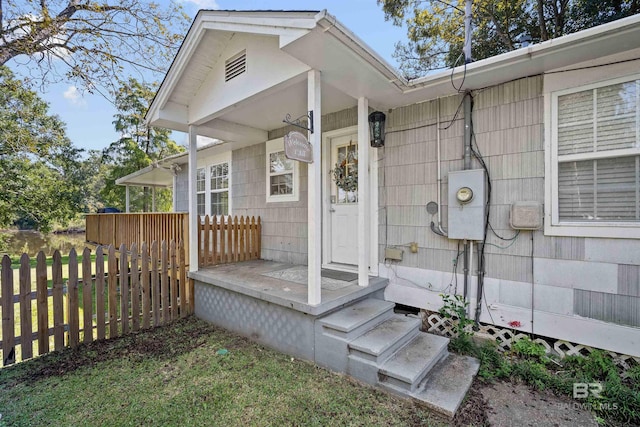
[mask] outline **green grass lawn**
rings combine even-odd
[[[272,426],[291,425],[351,425],[374,426],[438,425],[442,423],[424,408],[416,404],[359,384],[343,376],[331,373],[314,365],[270,350],[191,317],[168,326],[118,339],[92,343],[73,350],[50,354],[0,370],[0,426],[67,425],[109,426],[132,425]]]

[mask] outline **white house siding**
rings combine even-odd
[[[262,247],[261,258],[281,262],[299,264],[306,264],[307,250],[307,171],[306,164],[301,164],[299,170],[299,200],[295,202],[266,202],[265,188],[266,184],[265,144],[259,144],[234,151],[232,157],[232,182],[231,195],[233,203],[234,215],[260,216],[262,221]]]
[[[640,356],[640,241],[634,240],[549,236],[540,231],[523,231],[509,248],[486,246],[486,273],[482,321],[505,326],[511,321],[518,320],[524,329],[542,335]],[[439,295],[454,278],[452,271],[458,243],[434,234],[429,227],[432,217],[424,207],[430,201],[436,201],[436,102],[430,101],[393,110],[387,117],[387,137],[380,174],[380,195],[379,254],[381,275],[391,279],[385,297],[399,303],[433,310],[439,307]],[[544,106],[544,78],[537,76],[474,92],[473,127],[478,147],[488,166],[492,181],[491,223],[499,235],[510,238],[516,232],[509,227],[509,205],[515,201],[536,201],[542,204],[545,199]],[[443,186],[443,224],[446,229],[447,207],[447,172],[463,169],[463,111],[449,129],[441,131],[441,147]],[[441,99],[441,128],[448,126],[462,98],[461,95]],[[404,246],[404,258],[402,262],[384,263],[384,247]],[[511,243],[500,240],[489,230],[488,244],[503,247]],[[406,245],[413,241],[418,242],[419,252],[413,255]],[[462,292],[462,264],[458,269],[458,293]],[[478,259],[474,255],[474,276]],[[472,168],[481,168],[475,159]]]

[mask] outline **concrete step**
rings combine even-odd
[[[402,394],[406,394],[415,392],[420,383],[437,363],[448,355],[447,347],[449,339],[431,334],[424,333],[420,333],[410,342],[395,353],[380,367],[379,374],[379,378],[380,384],[388,388],[392,391]]]
[[[354,304],[348,306],[319,320],[319,323],[322,327],[323,333],[330,335],[349,341],[359,336],[381,322],[382,322],[393,316],[393,311],[394,303],[376,299],[365,299]]]
[[[467,356],[463,356],[452,354],[436,365],[427,376],[420,384],[413,397],[424,402],[428,406],[434,410],[452,419],[468,391],[479,368],[480,363],[477,359]]]
[[[358,357],[379,364],[386,360],[397,350],[406,344],[418,334],[421,322],[419,318],[396,315],[379,324],[369,331],[349,343],[349,349],[350,357]]]

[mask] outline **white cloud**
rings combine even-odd
[[[218,9],[220,8],[216,0],[180,0],[184,3],[189,3],[195,5],[197,8],[202,9]]]
[[[69,101],[72,105],[77,106],[86,106],[86,101],[81,93],[76,86],[73,85],[68,87],[66,91],[63,93],[63,97]]]

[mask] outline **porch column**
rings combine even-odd
[[[358,211],[358,282],[359,286],[366,287],[369,283],[370,241],[370,200],[369,189],[370,185],[369,172],[369,137],[368,114],[368,99],[362,97],[358,99]]]
[[[152,188],[152,212],[156,212],[156,188],[154,185]]]
[[[317,70],[310,70],[308,74],[308,110],[313,112],[313,133],[309,133],[309,141],[312,145],[313,155],[313,162],[308,164],[308,305],[317,305],[321,304],[321,262],[322,234],[321,225],[322,221],[321,174],[321,143],[322,139],[321,122],[322,113],[321,108],[321,73]]]
[[[197,248],[198,242],[198,226],[197,203],[196,189],[197,169],[197,126],[189,125],[189,144],[188,167],[188,185],[189,239],[189,271],[198,271],[198,252]]]
[[[129,185],[126,185],[125,188],[125,212],[128,213],[130,212],[130,198]]]

